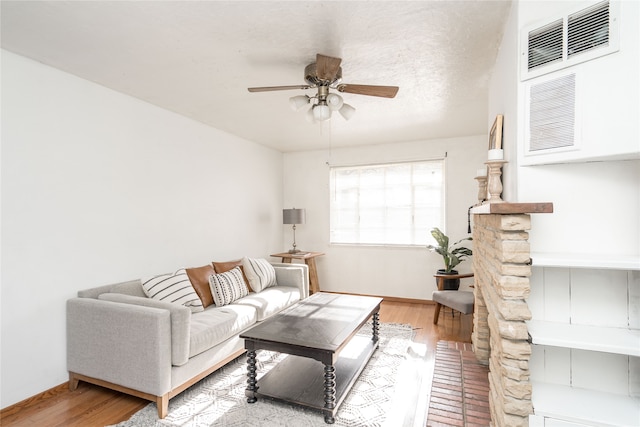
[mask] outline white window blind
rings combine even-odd
[[[431,241],[430,230],[434,227],[443,228],[444,208],[444,160],[425,161],[346,167],[331,167],[330,172],[330,242],[344,244],[399,245],[425,245]]]

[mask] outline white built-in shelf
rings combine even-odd
[[[533,386],[532,401],[535,415],[547,417],[588,426],[638,426],[640,422],[640,399],[622,395],[552,384],[534,382]]]
[[[548,321],[533,320],[526,322],[533,344],[577,349],[635,356],[640,356],[640,330],[584,325],[579,325]]]
[[[565,253],[531,253],[532,266],[551,267],[576,268],[609,269],[626,270],[640,270],[640,257],[627,255],[591,254]]]

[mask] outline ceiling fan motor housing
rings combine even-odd
[[[318,86],[323,85],[330,86],[338,84],[342,79],[342,69],[340,66],[338,69],[333,80],[322,80],[317,77],[317,67],[316,63],[312,63],[305,67],[305,74],[304,78],[306,82],[313,86]]]

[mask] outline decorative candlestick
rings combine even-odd
[[[503,164],[508,162],[501,160],[490,160],[484,163],[489,167],[487,184],[488,190],[488,203],[500,203],[504,201],[501,199],[501,195],[503,188],[503,186],[501,181],[502,169]]]
[[[479,175],[474,178],[478,181],[479,190],[478,188],[478,203],[481,204],[487,199],[487,176],[485,175]]]

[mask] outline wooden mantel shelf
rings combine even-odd
[[[529,203],[517,203],[501,202],[499,203],[485,203],[481,205],[474,206],[471,210],[471,214],[519,214],[542,213],[553,213],[553,203],[549,202]]]

